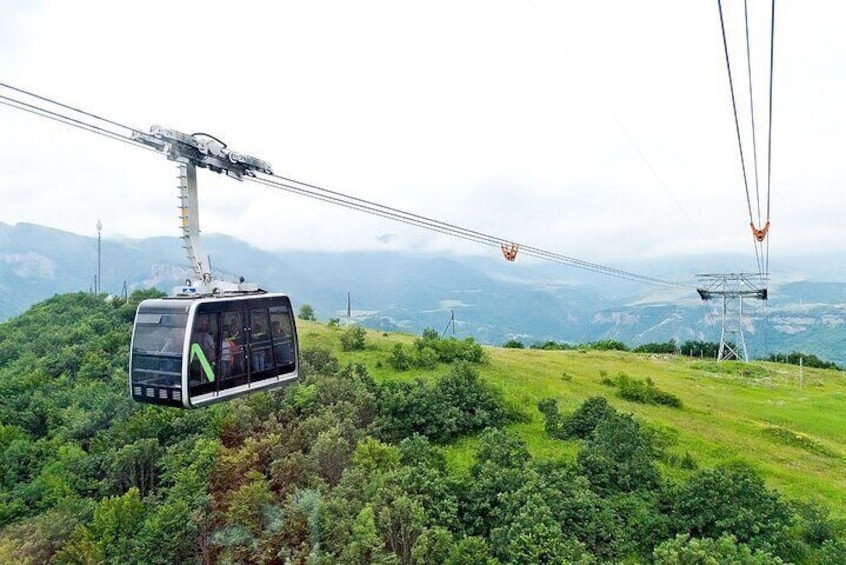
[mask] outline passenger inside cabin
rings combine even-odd
[[[255,347],[252,354],[251,359],[252,365],[251,370],[254,372],[266,371],[267,352],[266,347],[251,345],[251,347]],[[266,339],[267,337],[263,330],[263,327],[257,322],[253,324],[251,344],[258,344]]]
[[[242,339],[240,331],[240,326],[237,321],[233,320],[229,325],[227,336],[223,341],[222,348],[228,349],[229,366],[226,375],[228,376],[242,374],[244,371],[243,365],[242,344]],[[224,357],[224,362],[227,360]]]

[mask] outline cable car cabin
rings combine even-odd
[[[136,401],[177,407],[194,408],[240,395],[277,388],[296,381],[298,377],[298,343],[291,303],[287,295],[266,293],[258,295],[188,298],[169,298],[145,300],[138,306],[133,331],[129,370],[131,395]]]

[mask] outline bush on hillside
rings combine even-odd
[[[790,507],[774,492],[769,490],[760,476],[750,467],[741,463],[698,472],[667,499],[672,501],[670,513],[676,533],[686,533],[699,538],[717,538],[730,533],[741,543],[747,544],[750,548],[771,551],[781,554],[787,550],[793,517]]]
[[[655,343],[653,342],[640,345],[633,349],[633,352],[638,353],[665,354],[674,354],[678,352],[678,347],[674,339],[670,339],[668,342],[662,343]]]
[[[655,450],[648,437],[631,415],[615,413],[600,419],[588,438],[584,448],[578,453],[577,459],[580,472],[588,478],[593,489],[602,494],[626,493],[657,490],[660,480],[660,476],[654,462]]]
[[[563,426],[564,437],[570,438],[585,439],[589,437],[600,422],[616,414],[616,410],[610,406],[605,398],[597,396],[588,399],[574,412],[565,419]]]
[[[768,552],[759,550],[753,551],[747,544],[739,543],[735,537],[729,534],[723,534],[718,539],[704,538],[693,538],[688,534],[678,534],[675,538],[664,542],[654,549],[654,564],[659,565],[692,565],[712,563],[729,563],[739,565],[782,565],[784,561]]]
[[[542,343],[533,343],[530,347],[531,349],[548,350],[571,350],[575,348],[574,346],[564,342],[557,342],[550,340]]]
[[[683,408],[683,403],[679,398],[672,394],[661,390],[656,387],[651,379],[647,377],[645,380],[634,379],[624,374],[620,374],[616,379],[615,384],[618,389],[618,395],[623,399],[644,404],[657,404],[667,406],[674,408]]]
[[[586,344],[586,348],[601,351],[623,351],[625,352],[630,350],[626,344],[616,340],[612,340],[600,340]]]
[[[567,439],[565,431],[565,419],[562,417],[557,408],[557,400],[550,398],[539,401],[537,407],[544,419],[544,427],[546,432],[549,437],[559,439]]]
[[[484,383],[474,368],[466,362],[454,365],[446,376],[442,377],[433,385],[428,385],[419,378],[412,383],[400,382],[386,382],[378,388],[379,416],[374,425],[379,436],[386,441],[395,441],[418,434],[436,442],[445,442],[459,436],[489,427],[498,427],[517,418],[516,412],[507,406],[499,392]]]
[[[344,351],[356,351],[365,349],[365,342],[366,330],[360,326],[350,326],[341,334],[340,339],[341,346]]]
[[[407,370],[413,367],[420,369],[434,369],[438,363],[452,363],[462,361],[473,363],[480,363],[484,361],[484,353],[482,347],[471,337],[460,340],[453,337],[443,339],[433,328],[426,328],[421,337],[416,339],[408,353],[402,344],[395,344],[388,359],[388,363],[396,370],[401,371]]]
[[[774,362],[796,365],[800,365],[800,361],[804,367],[828,369],[842,370],[836,363],[824,361],[815,355],[798,352],[795,351],[790,353],[772,353],[768,356],[767,360]]]

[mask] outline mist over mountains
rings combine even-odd
[[[663,288],[621,280],[560,265],[521,259],[508,264],[498,254],[487,257],[440,256],[391,252],[314,253],[301,251],[280,253],[266,252],[230,237],[210,234],[203,237],[216,275],[235,280],[240,275],[268,290],[288,292],[296,308],[308,302],[321,320],[347,317],[347,292],[351,297],[351,312],[354,322],[379,330],[419,333],[427,326],[444,331],[454,311],[456,335],[496,345],[514,337],[527,344],[549,340],[575,343],[614,338],[631,345],[654,341],[701,339],[718,342],[720,333],[718,303],[703,304],[692,287],[695,272],[739,272],[739,265],[751,271],[749,257],[723,255],[643,261],[613,266],[653,277],[691,282],[690,289]],[[773,272],[769,303],[744,302],[747,345],[751,356],[798,350],[846,365],[846,282],[844,268],[834,261],[818,258],[770,264]],[[57,293],[92,290],[97,270],[97,239],[31,224],[0,225],[0,321],[20,313],[35,303]],[[102,291],[119,295],[125,282],[128,290],[153,286],[167,292],[184,281],[187,271],[179,237],[161,237],[138,240],[111,239],[102,241]]]

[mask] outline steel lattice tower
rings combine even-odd
[[[704,302],[717,297],[722,297],[721,323],[722,327],[717,360],[738,359],[748,361],[748,355],[743,328],[743,298],[751,298],[762,300],[768,300],[767,282],[768,274],[731,273],[729,274],[702,274],[696,275],[702,286],[696,290]],[[737,337],[733,342],[732,335]]]

